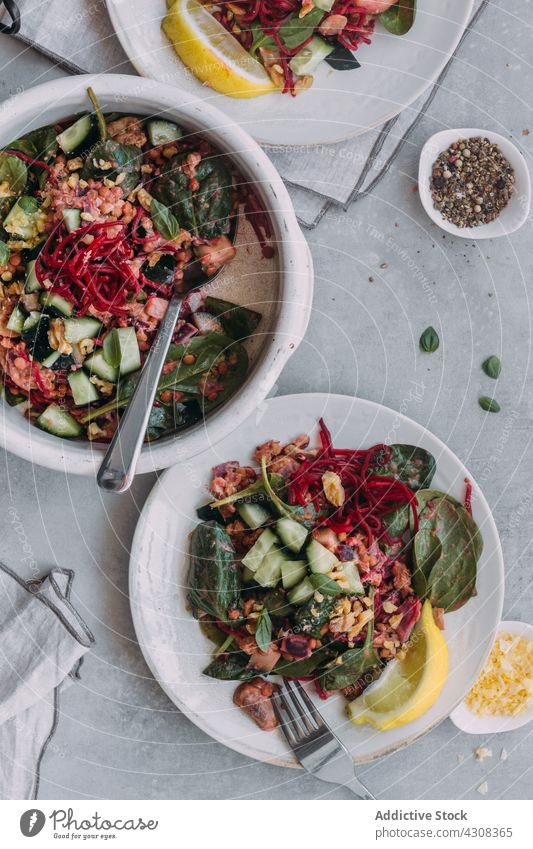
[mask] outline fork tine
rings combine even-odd
[[[301,741],[300,732],[294,724],[290,717],[290,713],[287,709],[287,701],[280,691],[275,691],[271,697],[276,715],[280,724],[280,728],[284,734],[290,747],[294,749],[298,746]],[[298,736],[294,733],[298,730]],[[286,719],[289,715],[289,720]]]
[[[274,704],[277,702],[282,714],[282,728],[289,728],[286,717],[289,717],[290,731],[295,738],[295,745],[299,744],[307,737],[308,733],[307,729],[302,727],[299,722],[299,717],[295,714],[290,702],[281,688],[275,694],[275,699]]]
[[[319,729],[325,729],[327,728],[326,724],[321,715],[316,708],[304,688],[299,681],[295,680],[292,683],[297,689],[309,713],[312,717]]]
[[[294,689],[293,686],[299,682],[284,680],[285,687],[290,696],[293,703],[297,711],[309,734],[315,734],[319,727],[317,722],[315,725],[312,720],[312,716],[304,699],[300,698],[302,694],[303,688]]]

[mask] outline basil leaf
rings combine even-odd
[[[382,13],[379,17],[384,27],[393,34],[398,35],[405,35],[412,27],[414,22],[416,11],[416,0],[398,0],[400,1]]]
[[[19,199],[18,204],[19,208],[24,212],[28,214],[35,214],[39,209],[39,204],[35,197],[29,196],[24,196]]]
[[[152,198],[150,208],[150,213],[153,222],[156,228],[165,239],[171,241],[177,237],[180,231],[180,227],[178,221],[171,211],[163,203],[159,202],[156,198]]]
[[[258,619],[255,635],[255,639],[260,650],[264,652],[267,652],[270,645],[272,634],[272,625],[269,613],[267,608],[263,607]]]
[[[305,17],[301,18],[296,15],[290,19],[279,28],[278,32],[279,36],[286,47],[293,49],[297,47],[313,35],[315,30],[325,15],[324,11],[314,7]]]
[[[500,412],[501,408],[498,402],[493,398],[486,396],[481,396],[479,399],[479,404],[483,410],[488,411],[486,412],[496,413]]]
[[[499,358],[495,355],[491,355],[482,363],[482,368],[486,375],[493,379],[497,379],[500,375],[501,371],[501,362]]]
[[[419,342],[420,348],[423,352],[432,353],[438,349],[440,342],[438,334],[432,326],[428,326],[422,334]]]
[[[10,254],[10,250],[6,243],[0,240],[0,266],[5,266],[9,262]]]
[[[23,192],[27,182],[28,171],[27,167],[23,161],[17,157],[6,153],[0,153],[0,183],[7,182],[10,191],[19,194]]]

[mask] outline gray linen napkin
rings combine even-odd
[[[429,108],[445,77],[450,62],[434,86],[399,115],[382,126],[350,140],[326,147],[328,156],[324,156],[325,146],[266,148],[268,154],[288,186],[300,223],[310,228],[315,226],[332,203],[346,206],[371,191],[388,170],[412,131]],[[68,0],[68,14],[65,14],[65,0],[17,0],[22,16],[22,26],[19,38],[38,49],[63,66],[76,73],[134,72],[114,33],[106,9],[105,0]],[[458,48],[487,4],[489,0],[476,0],[474,14]]]
[[[56,728],[59,712],[59,691],[78,676],[82,659],[95,639],[70,602],[71,585],[74,575],[72,571],[55,568],[43,579],[26,583],[6,566],[0,563],[0,799],[35,799],[38,792],[40,762]]]

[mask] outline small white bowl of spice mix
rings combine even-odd
[[[533,626],[523,622],[513,621],[502,621],[500,625],[489,656],[475,683],[463,701],[450,715],[450,719],[463,732],[475,734],[488,734],[514,730],[533,720]]]
[[[433,221],[449,234],[470,239],[486,239],[510,234],[522,226],[529,214],[531,202],[531,188],[529,172],[524,158],[516,146],[503,136],[489,131],[470,128],[444,130],[432,136],[422,148],[419,167],[419,194],[425,210]]]

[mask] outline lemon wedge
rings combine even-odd
[[[217,92],[237,98],[249,98],[275,91],[276,87],[260,62],[250,55],[234,37],[213,17],[207,9],[195,0],[175,0],[169,9],[162,25],[164,31],[172,43],[177,54],[182,61],[199,79]]]
[[[379,731],[388,730],[410,722],[424,714],[436,701],[446,681],[448,670],[448,653],[445,639],[435,623],[430,602],[426,600],[423,605],[421,617],[413,631],[404,660],[392,660],[379,679],[367,688],[359,698],[350,703],[347,709],[349,717],[354,724],[370,724]]]

